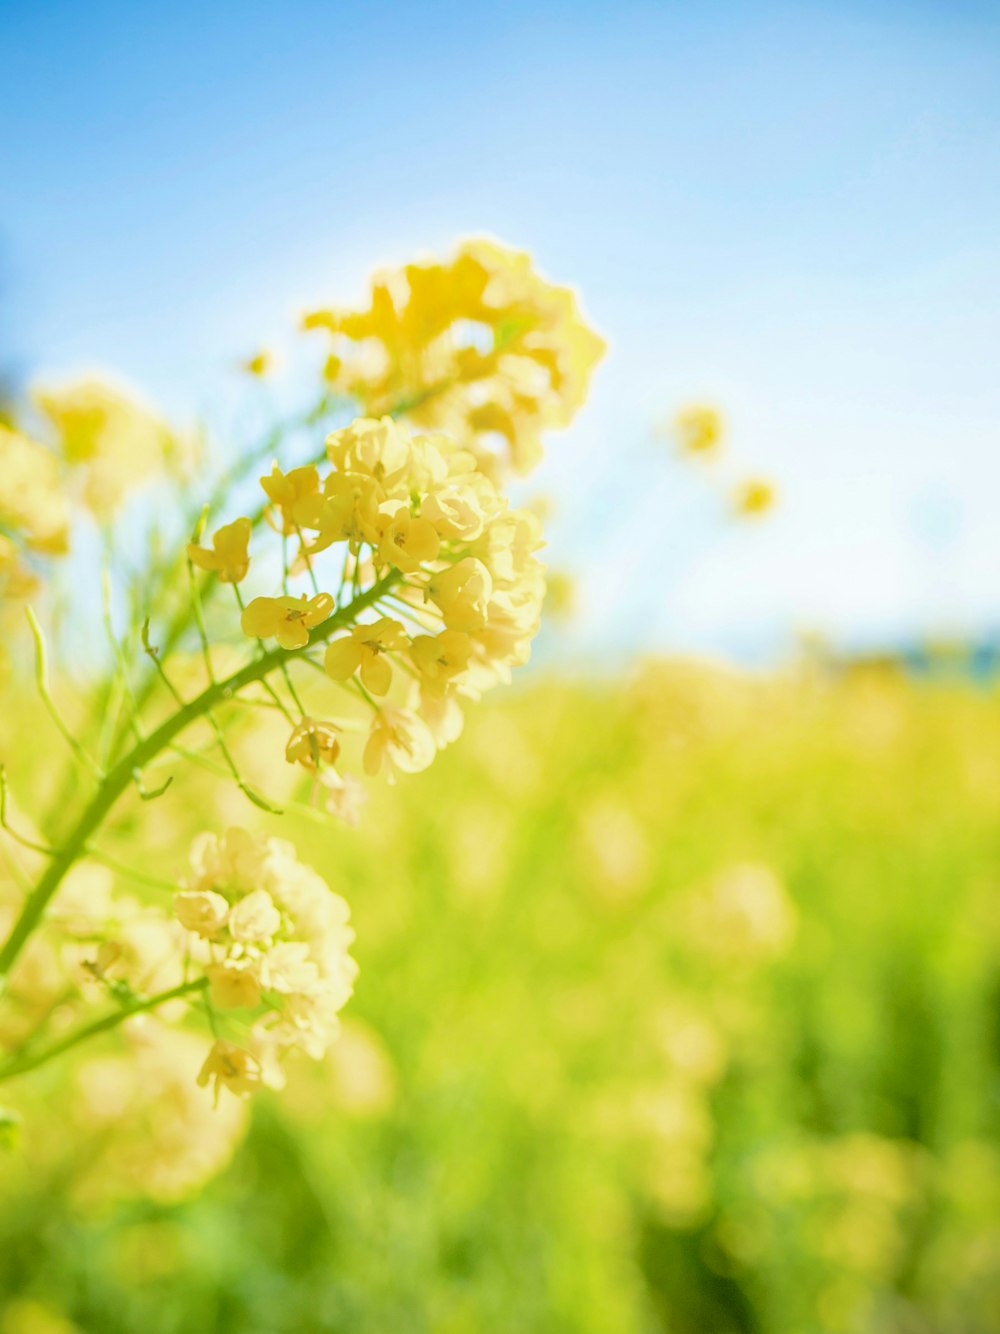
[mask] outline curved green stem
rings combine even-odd
[[[76,1028],[58,1041],[40,1051],[16,1057],[0,1066],[0,1082],[35,1069],[90,1038],[115,1028],[131,1017],[157,1008],[171,1000],[205,989],[208,984],[207,978],[200,978],[124,1006],[93,1022]]]
[[[319,643],[324,642],[338,629],[351,625],[359,613],[375,603],[401,577],[397,571],[392,571],[312,630],[307,645],[289,651],[277,646],[229,676],[210,684],[203,692],[181,708],[139,742],[111,768],[61,847],[54,851],[51,861],[27,899],[0,953],[0,994],[11,968],[69,869],[86,851],[87,845],[123,792],[127,790],[137,774],[192,723],[210,713],[215,706],[232,698],[241,689],[262,679]]]

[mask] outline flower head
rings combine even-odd
[[[732,496],[733,509],[736,514],[743,517],[759,517],[773,509],[777,500],[777,494],[773,485],[763,478],[753,478],[740,483],[734,490]]]
[[[604,351],[604,342],[586,325],[571,290],[554,286],[537,274],[528,255],[487,240],[466,241],[450,261],[412,264],[376,277],[366,310],[316,310],[304,319],[304,328],[325,330],[332,346],[325,373],[330,386],[357,399],[369,413],[401,412],[423,428],[448,431],[472,450],[486,469],[499,470],[504,457],[519,471],[526,471],[539,461],[543,431],[567,425],[585,398],[591,373]]]
[[[408,643],[402,624],[391,618],[383,617],[373,623],[354,626],[348,636],[332,641],[326,651],[324,663],[326,672],[333,680],[345,681],[359,671],[362,683],[373,694],[381,696],[387,693],[391,685],[392,671],[385,654],[402,650]]]
[[[237,1096],[245,1096],[255,1091],[261,1084],[261,1067],[259,1061],[248,1051],[230,1042],[219,1039],[212,1046],[197,1077],[197,1084],[206,1088],[210,1082],[214,1084],[214,1095],[217,1103],[221,1089],[225,1088]]]
[[[336,724],[304,716],[299,724],[294,728],[286,745],[285,758],[289,764],[297,763],[314,772],[324,765],[334,765],[340,752],[339,728]]]
[[[309,630],[323,622],[333,610],[334,600],[329,593],[320,593],[313,597],[300,596],[258,597],[253,599],[242,613],[241,624],[245,634],[260,638],[275,637],[282,648],[290,650],[304,647],[309,641]]]
[[[287,1047],[300,1047],[318,1058],[336,1032],[336,1016],[351,994],[357,968],[348,951],[354,938],[347,904],[310,868],[299,862],[291,843],[258,837],[243,829],[230,829],[220,838],[212,834],[201,835],[192,846],[190,887],[175,899],[175,911],[182,925],[194,933],[188,945],[192,962],[202,965],[212,1003],[218,1010],[255,1010],[254,1035],[246,1048],[220,1041],[210,1052],[198,1081],[246,1094],[262,1081],[281,1082],[277,1059]]]
[[[231,523],[221,527],[213,534],[211,551],[194,543],[188,544],[187,551],[189,559],[200,568],[217,574],[220,581],[234,584],[242,581],[249,569],[248,545],[252,530],[251,519],[241,516]]]
[[[718,452],[723,437],[724,425],[721,413],[713,406],[702,404],[690,404],[677,413],[673,424],[674,430],[681,452],[688,455],[712,455]]]

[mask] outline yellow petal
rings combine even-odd
[[[241,616],[241,627],[246,635],[262,638],[273,635],[277,627],[280,610],[275,599],[264,597],[256,597],[248,604]]]
[[[363,655],[361,667],[361,679],[366,688],[373,694],[381,696],[386,694],[391,686],[392,674],[390,663],[383,655],[369,652]]]
[[[334,641],[327,646],[324,662],[325,670],[332,679],[341,681],[350,678],[360,665],[362,658],[362,645],[354,638],[349,636]]]

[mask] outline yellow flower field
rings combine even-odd
[[[464,737],[419,778],[375,791],[357,828],[259,814],[256,825],[293,836],[302,858],[351,902],[360,975],[338,1039],[323,1062],[290,1062],[288,1088],[244,1104],[226,1094],[217,1113],[193,1085],[204,1051],[150,1020],[121,1041],[97,1038],[87,1058],[10,1083],[3,1096],[23,1117],[20,1148],[6,1155],[0,1281],[10,1300],[3,1330],[134,1330],[721,1331],[988,1330],[1000,1327],[1000,1157],[995,1140],[1000,718],[994,693],[958,683],[912,683],[888,667],[832,673],[815,666],[757,678],[700,663],[647,662],[625,682],[536,679],[470,715]],[[200,825],[197,800],[160,799],[153,865],[162,870]],[[114,855],[140,857],[126,828]],[[4,750],[25,736],[7,719]]]

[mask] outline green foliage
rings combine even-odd
[[[1000,1330],[1000,1150],[996,1137],[1000,960],[1000,718],[994,697],[965,687],[915,686],[887,674],[825,683],[793,678],[749,681],[707,669],[659,666],[618,687],[540,682],[470,716],[464,739],[423,775],[377,793],[357,831],[300,822],[298,848],[353,905],[361,979],[331,1066],[302,1065],[285,1094],[254,1100],[250,1133],[228,1168],[194,1198],[168,1204],[121,1194],[100,1204],[68,1187],[79,1162],[19,1176],[0,1214],[0,1287],[15,1312],[4,1329],[290,1334],[308,1330],[386,1334],[985,1334]],[[51,1111],[25,1128],[24,1164],[58,1125]],[[70,1324],[25,1325],[25,1310]]]

